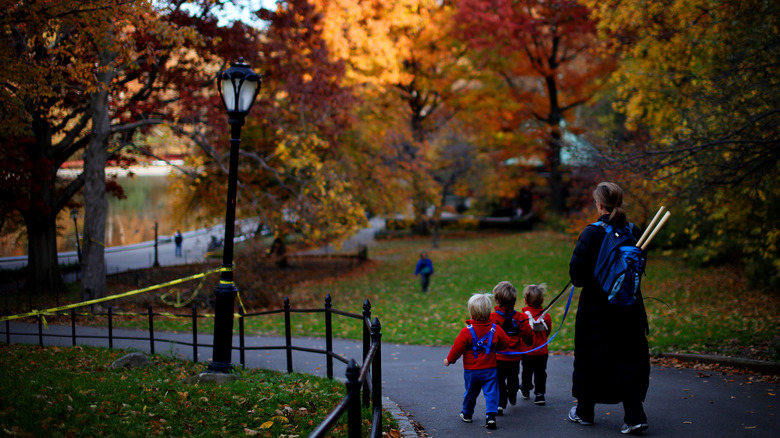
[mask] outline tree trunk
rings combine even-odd
[[[105,168],[109,156],[108,143],[111,126],[110,125],[108,101],[108,87],[114,75],[113,69],[100,68],[97,73],[98,89],[90,95],[90,107],[93,128],[92,135],[85,155],[84,170],[86,176],[84,189],[85,211],[83,258],[82,300],[86,300],[106,297],[105,234],[105,227],[108,204],[105,187]],[[104,52],[100,56],[102,65],[110,65],[113,58],[112,54]]]
[[[37,210],[23,214],[27,230],[28,244],[28,261],[25,287],[26,293],[45,293],[63,291],[65,286],[59,267],[57,249],[56,214],[42,214]]]
[[[551,135],[550,143],[548,147],[549,154],[548,159],[550,170],[549,180],[550,190],[550,207],[553,212],[560,216],[564,213],[563,185],[561,169],[561,136],[560,132],[557,128],[553,128]]]

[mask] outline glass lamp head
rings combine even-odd
[[[248,64],[244,63],[244,58],[240,57],[238,62],[232,64],[230,68],[218,74],[218,89],[224,105],[229,114],[234,113],[244,116],[248,113],[252,106],[259,91],[261,83],[261,76],[253,71]]]

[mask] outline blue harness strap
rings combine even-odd
[[[514,309],[510,311],[508,315],[507,314],[507,313],[500,310],[495,310],[496,313],[506,319],[508,318],[512,324],[512,325],[516,327],[517,325],[517,321],[513,318],[516,312]]]
[[[471,333],[472,341],[472,347],[474,358],[477,359],[478,355],[478,351],[480,347],[484,349],[486,354],[490,354],[490,349],[492,344],[493,336],[495,332],[496,326],[494,322],[489,332],[485,334],[482,338],[478,339],[475,331],[472,325],[470,323],[467,327]]]
[[[497,352],[497,354],[508,356],[523,354],[529,353],[537,350],[542,348],[548,344],[556,337],[560,330],[566,318],[567,314],[569,310],[572,299],[574,290],[574,286],[572,286],[563,317],[556,332],[543,344],[530,350],[525,351],[513,352]]]

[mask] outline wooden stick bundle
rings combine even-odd
[[[669,218],[671,214],[668,210],[664,213],[665,207],[661,206],[643,234],[637,242],[636,246],[639,247],[644,251],[654,237]]]

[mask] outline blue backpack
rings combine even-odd
[[[627,306],[635,303],[637,294],[640,288],[641,276],[645,270],[646,261],[642,249],[636,246],[636,240],[633,235],[633,223],[621,228],[615,228],[605,222],[600,221],[590,225],[602,227],[606,232],[593,273],[607,295],[608,303]]]
[[[494,334],[496,330],[496,326],[494,322],[489,332],[484,335],[483,337],[478,339],[475,331],[471,324],[467,325],[472,337],[472,347],[474,358],[477,359],[479,349],[484,349],[485,353],[489,355],[491,347]]]

